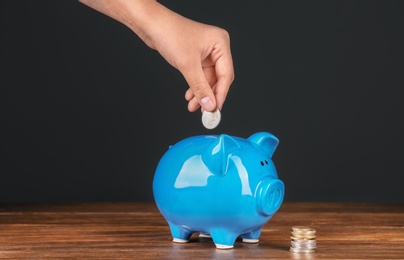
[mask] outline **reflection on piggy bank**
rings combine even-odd
[[[277,138],[268,132],[258,132],[245,139],[224,134],[220,135],[201,135],[187,138],[171,146],[160,160],[155,173],[153,183],[154,199],[159,210],[168,223],[174,242],[183,243],[188,241],[194,232],[200,232],[201,236],[211,236],[218,249],[233,248],[236,238],[241,237],[243,242],[252,243],[258,242],[263,225],[268,222],[281,205],[284,197],[284,183],[278,179],[276,170],[271,158],[279,142]]]

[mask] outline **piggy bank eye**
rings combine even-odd
[[[264,166],[264,165],[263,161],[260,161],[261,165]]]
[[[267,164],[268,166],[268,161],[266,160],[265,159],[265,164]]]

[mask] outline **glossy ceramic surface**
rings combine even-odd
[[[268,132],[259,132],[245,139],[224,134],[220,135],[201,135],[187,138],[171,146],[161,159],[155,173],[153,183],[153,191],[156,205],[168,223],[175,242],[187,242],[193,232],[200,232],[204,236],[211,236],[217,248],[232,248],[237,237],[241,236],[244,242],[258,242],[262,227],[281,206],[284,195],[284,184],[278,177],[276,170],[271,158],[279,142],[277,138]]]

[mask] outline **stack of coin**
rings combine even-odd
[[[296,253],[310,253],[314,252],[316,247],[317,247],[316,238],[316,230],[310,227],[304,226],[294,226],[293,228],[292,226],[291,237],[291,244],[290,251]]]

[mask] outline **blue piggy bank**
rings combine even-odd
[[[158,162],[153,181],[153,194],[157,207],[169,225],[174,242],[186,243],[194,232],[199,232],[201,236],[210,236],[218,249],[233,248],[236,238],[241,237],[243,242],[250,243],[257,243],[263,227],[280,207],[283,201],[284,193],[284,183],[278,179],[276,170],[271,158],[279,142],[277,138],[268,132],[258,132],[245,139],[224,134],[220,135],[203,135],[186,138],[171,146]]]

